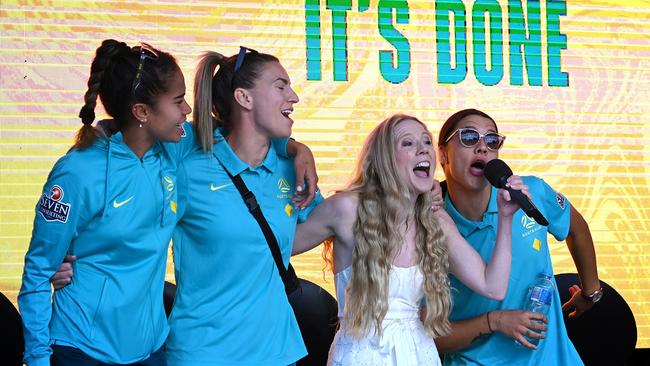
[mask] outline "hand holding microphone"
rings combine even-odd
[[[520,206],[527,216],[531,217],[538,223],[544,226],[548,226],[549,223],[529,198],[520,191],[506,186],[507,180],[513,173],[506,163],[499,159],[493,159],[487,163],[484,170],[484,174],[487,180],[495,187],[504,189],[508,191],[512,199]]]

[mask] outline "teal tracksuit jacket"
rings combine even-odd
[[[92,357],[106,363],[132,363],[146,358],[163,345],[168,333],[168,327],[162,300],[167,250],[176,220],[176,174],[175,159],[161,143],[155,143],[140,160],[124,142],[120,132],[109,138],[100,138],[91,147],[81,150],[72,149],[56,163],[49,176],[37,205],[31,242],[25,260],[23,279],[18,301],[23,320],[26,345],[24,360],[29,366],[48,365],[52,344],[75,347]],[[72,284],[52,294],[50,280],[66,254],[76,255],[78,259],[73,265],[74,275]]]

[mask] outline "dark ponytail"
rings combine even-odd
[[[199,80],[205,83],[209,73],[213,73],[218,63],[219,68],[211,79],[211,96],[214,127],[222,127],[225,135],[232,127],[232,117],[233,109],[236,103],[234,93],[237,88],[251,89],[262,74],[265,64],[271,62],[280,62],[275,56],[255,51],[245,54],[239,69],[235,72],[235,65],[238,55],[224,57],[214,52],[205,53],[199,64],[201,66],[197,72],[195,83]],[[212,150],[212,145],[206,145],[212,138],[212,132],[209,137],[203,135],[208,131],[199,131],[199,139],[202,143],[203,149],[207,151]],[[205,104],[205,97],[200,93],[205,93],[205,87],[199,87],[195,86],[195,98]],[[194,109],[195,113],[206,110],[205,106],[195,104]]]

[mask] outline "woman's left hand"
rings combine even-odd
[[[512,200],[508,191],[504,189],[500,189],[497,197],[497,201],[500,213],[506,216],[511,216],[520,208],[518,204],[513,200]],[[528,190],[528,186],[524,184],[522,178],[516,175],[511,175],[507,180],[506,186],[514,190],[519,190],[530,199],[531,198],[530,194]]]
[[[594,303],[585,299],[582,295],[582,289],[577,285],[572,285],[568,290],[571,296],[571,297],[567,302],[562,305],[562,311],[571,311],[568,316],[570,318],[578,317],[590,309],[594,304]]]

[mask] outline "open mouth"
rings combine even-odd
[[[284,117],[289,118],[290,114],[294,111],[291,109],[285,109],[281,110],[281,113]]]
[[[417,163],[413,170],[415,175],[418,177],[423,178],[428,178],[430,175],[430,162],[426,161],[422,161],[422,162]]]
[[[481,176],[483,175],[486,164],[486,162],[482,160],[477,160],[470,165],[470,172],[474,175]]]

